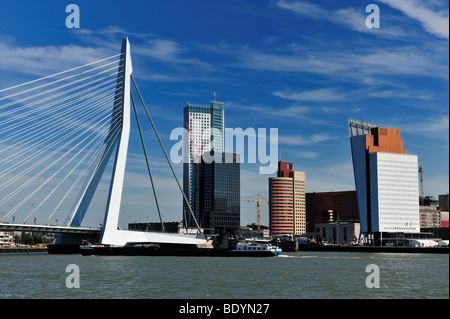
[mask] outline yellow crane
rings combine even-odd
[[[264,201],[260,200],[260,194],[257,194],[257,200],[251,199],[246,199],[242,198],[241,201],[254,202],[258,203],[257,204],[257,229],[260,230],[260,203],[269,203],[269,201]]]

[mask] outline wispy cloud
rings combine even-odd
[[[299,116],[301,117],[308,113],[311,107],[305,106],[292,106],[285,108],[275,108],[260,104],[255,105],[247,105],[239,102],[233,101],[228,101],[224,103],[227,107],[227,109],[232,109],[236,111],[242,110],[247,112],[250,111],[254,114],[258,114],[267,116],[290,117],[290,118]]]
[[[293,91],[292,90],[280,91],[278,90],[273,92],[272,94],[279,97],[283,99],[298,101],[304,101],[323,102],[330,101],[345,100],[348,94],[340,92],[333,88],[324,88],[322,89],[311,90]]]
[[[332,139],[333,139],[337,138],[333,136],[328,134],[323,133],[319,133],[309,136],[303,136],[299,135],[295,136],[292,135],[290,136],[287,135],[278,137],[279,144],[284,145],[298,146],[303,145],[308,145],[315,144],[326,141]]]
[[[368,96],[379,98],[401,98],[414,99],[429,100],[433,98],[434,94],[427,90],[423,91],[413,91],[406,89],[401,89],[403,90],[397,89],[385,89],[387,90],[372,91],[367,93]]]
[[[133,52],[137,54],[142,55],[147,58],[153,59],[164,63],[168,66],[173,67],[188,66],[192,73],[192,70],[201,71],[212,71],[216,68],[211,64],[194,57],[189,57],[189,51],[179,43],[175,41],[167,39],[155,38],[157,39],[147,39],[145,42],[134,45],[134,49]]]
[[[286,9],[294,12],[298,14],[308,16],[315,19],[328,19],[330,15],[328,10],[323,9],[316,5],[304,2],[297,1],[291,2],[283,0],[276,1],[276,6],[280,8]]]
[[[434,11],[429,5],[428,1],[408,0],[377,0],[380,2],[387,4],[391,7],[399,10],[409,17],[419,22],[426,31],[439,37],[449,39],[449,20],[448,11]]]
[[[431,133],[438,134],[444,136],[448,139],[449,125],[449,119],[448,115],[443,115],[439,117],[435,117],[427,119],[425,119],[419,123],[412,125],[405,125],[402,131],[412,133],[420,133],[418,134],[427,133]]]
[[[292,50],[287,47],[283,50],[279,48],[277,52],[266,52],[244,47],[236,57],[238,62],[234,66],[262,71],[287,72],[302,72],[328,76],[341,79],[354,79],[373,83],[379,82],[384,83],[390,76],[424,76],[443,79],[448,79],[448,54],[440,49],[429,47],[425,49],[412,46],[402,46],[398,47],[376,47],[369,50],[363,48],[350,50],[346,47],[324,51],[317,47],[300,52]]]
[[[199,59],[196,51],[180,42],[175,40],[161,37],[152,33],[138,32],[131,32],[117,25],[112,25],[98,30],[80,29],[74,35],[79,36],[83,42],[93,46],[99,46],[113,49],[112,44],[120,43],[121,39],[126,36],[130,37],[133,64],[144,65],[147,69],[151,63],[152,70],[146,73],[140,72],[136,76],[145,81],[156,82],[178,82],[201,81],[209,81],[213,78],[207,75],[211,72],[216,71],[216,67],[212,64]]]
[[[95,36],[93,35],[108,36],[110,35],[115,36],[117,35],[122,36],[132,36],[138,38],[147,38],[155,35],[149,33],[145,33],[131,32],[123,28],[116,25],[111,25],[104,28],[96,30],[83,28],[76,30],[77,35],[86,35]]]
[[[301,158],[315,159],[316,158],[319,156],[319,153],[311,151],[301,151],[296,154],[296,155]]]
[[[368,29],[365,22],[367,15],[365,12],[365,7],[361,5],[359,10],[352,7],[335,10],[324,9],[315,4],[308,3],[304,1],[293,1],[279,0],[275,3],[277,7],[291,11],[297,14],[309,17],[315,20],[321,20],[343,26],[358,32],[364,33],[386,38],[393,38],[408,37],[410,34],[398,26],[391,25],[378,29]]]
[[[387,15],[383,13],[383,23],[381,28],[367,28],[366,23],[367,13],[363,10],[350,7],[338,10],[334,12],[330,13],[332,22],[344,26],[361,33],[370,34],[381,38],[392,39],[410,38],[415,33],[411,30],[407,31],[399,25],[393,23],[393,20]],[[364,6],[360,7],[364,9]]]
[[[46,46],[22,46],[11,43],[0,43],[0,70],[8,71],[15,70],[20,70],[20,72],[37,76],[47,75],[57,71],[61,71],[76,66],[99,60],[117,53],[104,48],[88,47],[77,45],[72,45],[56,46],[52,45]]]
[[[246,105],[239,102],[229,101],[224,103],[228,109],[232,109],[234,114],[239,114],[239,111],[242,111],[244,115],[247,112],[251,112],[255,118],[256,117],[271,118],[276,117],[279,119],[293,120],[294,119],[299,120],[303,120],[309,124],[320,125],[324,125],[335,126],[335,124],[330,122],[325,121],[320,119],[315,116],[312,116],[308,114],[312,109],[310,106],[296,105],[292,105],[284,108],[280,107],[275,108],[260,104],[258,105]],[[243,119],[246,121],[248,120],[245,118]]]

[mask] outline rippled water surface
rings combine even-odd
[[[0,275],[1,285],[0,298],[178,298],[194,299],[201,298],[322,298],[449,298],[449,256],[429,254],[345,253],[313,252],[299,252],[297,253],[286,253],[279,257],[268,258],[200,257],[137,257],[105,256],[53,255],[0,255]],[[379,267],[379,288],[366,288],[366,277],[372,274],[366,271],[366,267],[373,264]],[[69,289],[66,285],[66,279],[75,273],[66,272],[66,267],[71,264],[78,265],[80,287]]]

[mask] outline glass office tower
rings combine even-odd
[[[207,154],[212,151],[218,154],[223,153],[224,141],[224,114],[223,103],[214,100],[210,102],[210,106],[196,105],[188,103],[184,108],[184,127],[188,134],[183,146],[183,153],[189,156],[184,156],[183,173],[183,189],[192,209],[193,203],[194,190],[193,179],[193,158]],[[189,211],[187,203],[183,199],[183,219],[185,227],[195,227],[195,223]]]
[[[193,194],[191,198],[192,208],[201,228],[209,229],[216,233],[234,233],[238,231],[240,227],[240,159],[238,154],[232,153],[216,153],[211,156],[196,156],[193,160],[192,174]],[[224,160],[227,156],[227,162]]]

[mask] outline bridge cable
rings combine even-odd
[[[137,123],[139,133],[142,146],[146,162],[148,172],[152,187],[155,201],[158,213],[162,228],[162,231],[165,232],[165,227],[162,218],[158,202],[156,191],[153,180],[151,172],[147,154],[145,144],[144,142],[140,124],[137,111],[136,109],[134,100],[133,95],[130,88],[130,95],[135,115]]]
[[[18,118],[27,117],[28,113],[38,113],[39,109],[44,109],[54,105],[62,101],[68,100],[73,103],[75,101],[72,99],[80,95],[82,99],[87,97],[84,94],[100,87],[112,81],[114,81],[113,85],[116,85],[116,79],[114,78],[108,81],[103,81],[112,76],[107,74],[107,76],[99,78],[90,82],[86,82],[78,86],[72,88],[65,91],[54,94],[42,99],[15,108],[9,111],[2,112],[0,116],[5,117],[11,114],[15,113],[19,113],[18,115],[12,116],[7,120],[6,119],[0,122],[0,124],[4,124],[14,119]],[[45,104],[37,108],[32,109],[26,113],[20,112],[21,111],[31,107],[47,101],[65,94],[79,89],[84,87],[89,86],[86,90],[80,91],[71,95],[68,95],[59,100],[54,101],[49,104]],[[28,99],[17,100],[8,104],[8,106],[13,105]],[[90,85],[100,81],[102,81],[100,84],[94,85]],[[110,87],[112,85],[109,85],[98,90],[100,90]],[[63,108],[63,105],[60,105],[59,108]]]
[[[63,197],[55,208],[51,214],[52,215],[58,210],[62,203],[66,198],[81,179],[89,169],[90,169],[96,158],[96,156],[94,156],[86,166],[83,172],[81,172],[76,180],[75,180],[70,188]],[[121,124],[118,122],[114,124],[114,132],[112,133],[112,137],[115,138],[118,134],[119,136],[120,132]],[[76,210],[72,210],[72,211],[68,216],[65,223],[64,224],[65,226],[69,226],[69,225],[73,219],[74,215],[76,214]],[[108,147],[107,151],[108,151],[113,147],[116,145],[112,144],[111,143]],[[95,172],[97,172],[99,168],[99,166],[95,167]],[[81,224],[81,219],[80,222]]]
[[[75,168],[79,166],[90,153],[94,154],[88,162],[84,170],[79,174],[77,178],[72,184],[70,188],[63,197],[44,223],[45,226],[47,223],[59,208],[61,204],[74,187],[75,187],[91,166],[95,160],[96,156],[95,155],[98,151],[98,146],[103,145],[104,141],[100,139],[83,158],[79,162],[76,167],[73,168],[71,172],[75,171]],[[119,119],[116,115],[116,119],[113,120],[113,134],[116,135],[120,132],[120,124]],[[65,226],[69,226],[70,221],[72,217],[76,212],[75,210],[74,212],[69,214],[69,216],[64,224]],[[56,188],[55,186],[54,192],[62,183],[62,181]],[[105,128],[104,130],[105,134],[107,129],[109,131],[112,129]],[[44,201],[48,199],[51,194],[50,193]],[[112,145],[108,146],[112,148]]]
[[[69,130],[69,133],[63,136],[54,142],[42,148],[40,152],[35,153],[27,158],[25,158],[25,163],[30,161],[53,146],[64,140],[70,136],[76,136],[40,160],[36,162],[32,165],[25,169],[19,174],[15,178],[9,179],[11,180],[0,185],[0,190],[2,189],[30,171],[34,168],[38,166],[46,160],[50,158],[55,154],[62,150],[69,145],[77,140],[81,135],[75,135],[76,133],[79,132],[84,133],[84,127],[79,125],[78,124],[78,128],[74,130]],[[103,118],[100,123],[105,122],[105,126],[107,123],[107,119],[109,118],[109,114],[107,112],[105,115],[101,114],[95,116],[89,121],[84,124],[86,125],[91,123],[97,124],[100,122],[98,121],[103,115]],[[23,165],[22,163],[19,167]]]
[[[63,117],[63,119],[59,120],[60,117],[65,115],[66,112],[62,112],[63,115],[58,115],[54,118],[49,116],[51,122],[48,128],[46,127],[40,132],[30,130],[29,134],[33,134],[33,136],[29,137],[25,135],[27,138],[25,140],[21,140],[21,146],[23,149],[7,157],[0,161],[0,166],[8,163],[18,157],[33,151],[34,149],[39,148],[41,143],[43,144],[54,137],[60,137],[45,148],[49,148],[54,145],[57,144],[66,137],[74,134],[74,133],[83,129],[83,127],[79,125],[78,120],[76,123],[67,117]],[[94,111],[78,119],[83,120],[90,116],[97,115],[100,111],[104,114],[105,110]],[[35,158],[46,149],[42,148],[38,153],[33,153]],[[12,167],[16,166],[21,162],[27,162],[25,158],[19,162],[17,162]],[[35,145],[28,148],[25,148],[28,144]],[[37,140],[38,140],[40,144],[32,144]],[[4,148],[5,150],[14,146],[12,145]],[[65,131],[69,132],[65,135],[62,135]],[[55,125],[55,120],[58,120],[57,125]],[[80,106],[86,104],[81,102]],[[99,97],[95,97],[94,101]],[[100,95],[102,98],[104,95]],[[75,130],[71,129],[75,127]]]
[[[41,80],[42,80],[66,73],[71,71],[79,69],[93,64],[107,60],[118,56],[123,54],[125,53],[119,53],[121,54],[117,54],[110,57],[99,60],[80,66],[67,70],[57,73],[47,76],[37,79],[11,87],[0,90],[0,93],[5,91],[23,86],[29,84],[37,82]]]
[[[135,81],[133,75],[131,75],[131,78],[135,88],[139,96],[143,106],[150,121],[163,152],[168,163],[174,176],[178,186],[187,205],[196,225],[196,228],[202,233],[201,229],[193,212],[190,204],[186,196],[176,175],[172,165],[169,159],[161,140],[154,124],[149,113],[144,101],[142,97]]]
[[[19,186],[7,195],[0,197],[0,207],[10,201],[10,208],[18,198],[19,203],[5,215],[0,217],[0,222],[17,212],[23,205],[39,192],[39,198],[45,197],[37,206],[32,203],[32,210],[23,221],[24,224],[60,188],[67,189],[61,185],[65,182],[76,177],[75,181],[44,223],[49,221],[95,160],[95,152],[104,143],[105,133],[117,135],[120,130],[120,114],[113,111],[112,121],[109,107],[113,101],[117,103],[118,99],[109,97],[114,91],[109,92],[111,86],[109,78],[115,75],[115,89],[124,82],[119,82],[123,76],[117,66],[105,70],[105,67],[118,62],[109,62],[88,70],[17,92],[6,96],[0,97],[0,101],[39,89],[37,93],[30,94],[17,100],[1,105],[0,124],[0,153],[4,153],[0,161],[0,166],[10,164],[0,171],[0,191],[16,182]],[[0,90],[0,93],[47,79],[119,56],[114,56],[5,89]],[[21,200],[17,194],[27,188],[31,188],[26,197]],[[63,179],[54,182],[54,178],[59,174]],[[29,176],[25,182],[18,182],[24,176]],[[85,161],[90,163],[82,169]],[[11,173],[21,168],[18,174]],[[6,142],[14,139],[14,144]],[[112,69],[117,72],[108,74]],[[48,87],[56,83],[57,87]]]
[[[95,68],[84,71],[78,74],[71,75],[67,77],[59,79],[49,83],[43,84],[39,86],[35,87],[25,90],[6,96],[0,98],[0,102],[2,100],[8,99],[15,96],[42,88],[65,80],[73,78],[82,74],[85,74],[104,67],[106,65],[116,64],[117,62],[115,61],[110,63],[109,63]],[[94,76],[107,72],[114,69],[115,71],[118,67],[114,67],[99,73],[92,75]],[[69,85],[73,83],[77,83],[84,80],[85,79],[81,79],[75,81],[68,84]]]
[[[43,187],[54,177],[64,168],[71,162],[72,162],[75,157],[85,150],[87,146],[91,144],[93,140],[90,142],[79,151],[69,160],[60,168],[42,183],[35,189],[30,194],[11,210],[8,214],[9,216],[16,212],[23,204],[35,194]],[[79,142],[68,151],[59,157],[59,158],[46,168],[40,172],[30,180],[34,180],[45,172],[52,167],[61,160],[68,154],[77,148],[81,143],[85,141],[95,133],[96,133],[98,129],[87,136],[83,140]],[[30,213],[22,223],[25,224],[31,215]],[[31,182],[27,182],[27,186],[28,184]]]

